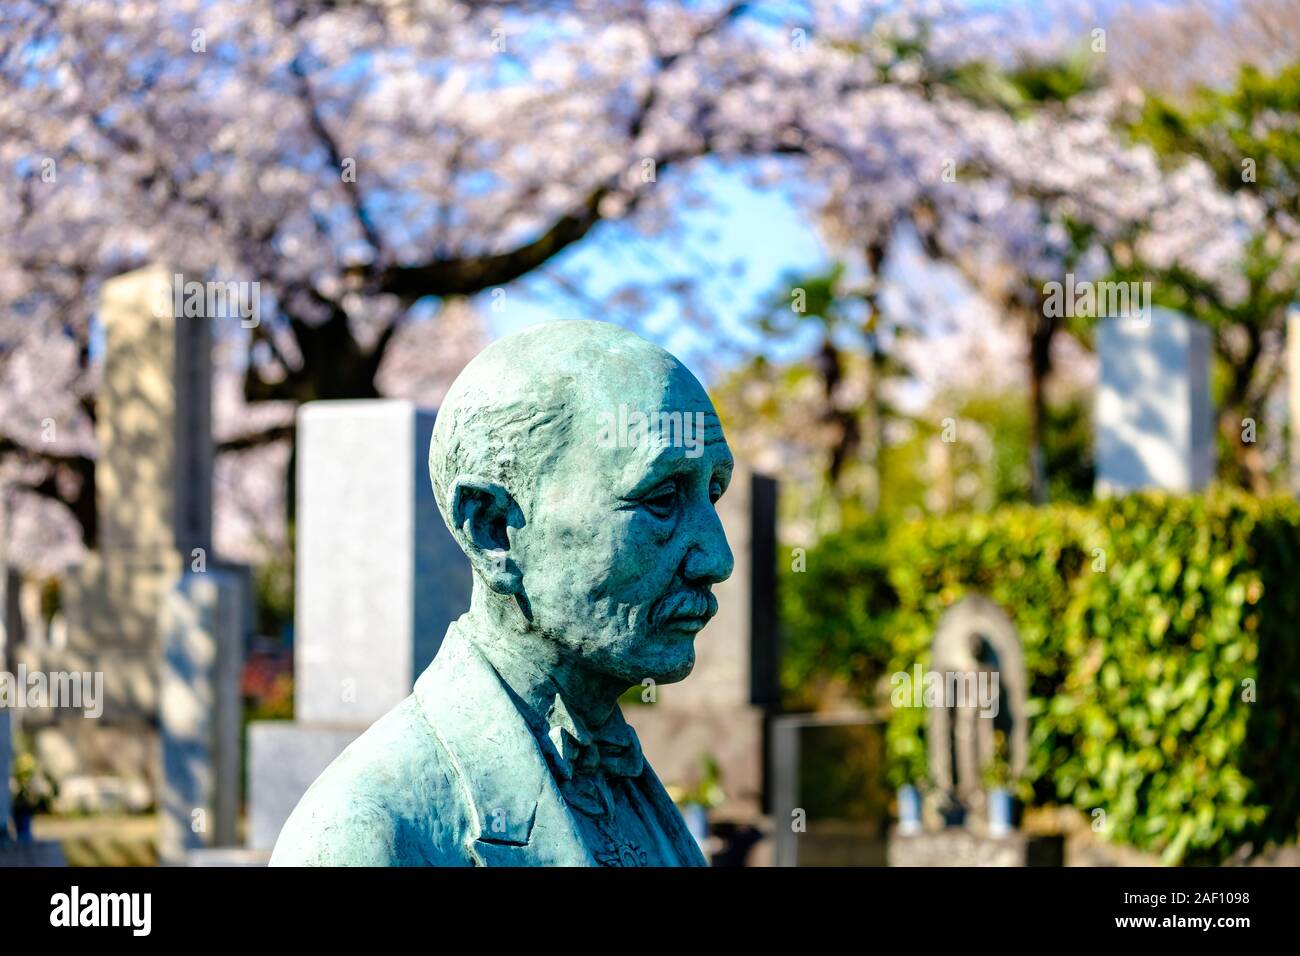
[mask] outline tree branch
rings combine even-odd
[[[247,451],[293,437],[296,429],[296,423],[290,423],[266,428],[260,431],[245,433],[216,443],[216,450],[217,454],[230,452],[235,453]]]
[[[299,54],[290,62],[289,69],[295,79],[299,99],[304,108],[310,128],[327,153],[330,165],[340,173],[340,181],[354,216],[368,243],[374,251],[377,259],[382,253],[383,245],[379,233],[365,207],[356,179],[344,179],[341,174],[344,158],[336,139],[326,126]]]

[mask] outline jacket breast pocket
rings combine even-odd
[[[470,854],[476,866],[509,867],[526,867],[547,865],[539,860],[534,848],[527,844],[505,843],[479,839],[470,844]]]

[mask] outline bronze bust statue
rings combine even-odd
[[[710,587],[731,575],[733,561],[715,506],[730,481],[733,462],[715,411],[703,387],[675,357],[624,329],[598,321],[543,324],[505,337],[478,354],[454,383],[436,420],[430,454],[430,475],[441,514],[474,568],[471,608],[449,628],[440,650],[409,696],[348,747],[308,790],[280,834],[271,865],[705,865],[699,848],[642,753],[618,706],[619,695],[636,684],[680,682],[693,669],[695,637],[718,609]]]

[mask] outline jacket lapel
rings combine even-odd
[[[466,850],[478,865],[505,866],[596,866],[578,834],[577,825],[560,794],[536,740],[496,672],[453,623],[434,661],[416,683],[415,694],[427,719],[450,756],[472,812],[473,824],[465,839]]]
[[[695,838],[686,826],[680,813],[647,760],[642,775],[636,780],[643,796],[653,809],[655,816],[662,825],[665,837],[671,844],[680,865],[705,867],[709,865]]]

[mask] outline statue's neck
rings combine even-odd
[[[609,719],[617,705],[618,698],[630,685],[593,671],[551,639],[535,630],[504,622],[476,600],[461,622],[469,637],[513,692],[538,715],[545,717],[551,708],[557,691],[562,697],[566,707],[590,729],[598,728]]]

